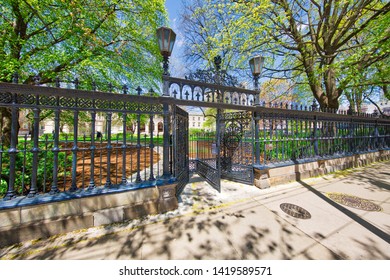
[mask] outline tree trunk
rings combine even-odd
[[[339,102],[338,100],[343,90],[338,89],[336,85],[336,79],[334,71],[328,70],[324,76],[324,82],[326,91],[324,92],[323,87],[322,89],[321,84],[319,81],[320,78],[315,77],[313,69],[307,68],[306,72],[308,79],[310,87],[314,96],[318,102],[322,110],[329,109],[339,109]]]
[[[338,92],[340,91],[336,91],[336,93],[333,93],[329,95],[325,94],[321,87],[317,86],[314,86],[310,85],[310,86],[315,97],[319,104],[321,109],[323,109],[323,110],[327,108],[332,109],[337,109],[339,108],[339,104],[338,97],[339,97]]]
[[[28,22],[29,14],[26,15],[22,14],[20,6],[18,1],[11,1],[12,10],[15,17],[13,21],[13,31],[11,35],[12,41],[11,39],[10,45],[12,46],[10,49],[10,55],[15,61],[19,61],[21,57],[21,52],[26,39],[27,39],[27,34]],[[4,140],[4,146],[9,148],[11,140],[12,117],[11,108],[0,107],[1,127],[1,132],[3,136]],[[19,123],[19,110],[17,110],[17,119],[16,134],[18,134],[20,126]],[[7,71],[18,71],[18,67]],[[19,139],[16,136],[16,145]],[[2,80],[1,82],[11,82]]]
[[[3,137],[3,141],[4,147],[9,147],[11,142],[11,138],[12,120],[12,116],[11,109],[9,108],[2,107],[0,108],[1,120],[1,132]],[[20,126],[18,120],[17,125],[17,133],[18,133]],[[19,111],[17,114],[17,119],[19,119]],[[16,137],[16,145],[18,139]]]
[[[388,86],[386,85],[384,85],[381,87],[383,91],[385,97],[390,100],[390,94],[388,90]]]
[[[327,100],[325,108],[335,109],[339,109],[339,104],[338,99],[340,95],[339,93],[339,89],[337,88],[336,75],[335,71],[334,70],[331,65],[328,65],[328,69],[325,71],[324,76],[324,82],[326,93]],[[330,60],[329,63],[331,63]]]

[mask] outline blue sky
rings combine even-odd
[[[172,76],[181,77],[185,74],[186,70],[183,61],[184,61],[183,56],[183,46],[184,42],[183,37],[180,31],[179,21],[180,21],[179,17],[180,11],[182,8],[182,0],[166,0],[166,7],[168,12],[169,18],[169,27],[172,28],[177,35],[176,40],[170,61],[170,72]]]
[[[174,24],[172,23],[176,21],[174,20],[178,18],[179,11],[182,5],[181,1],[179,0],[166,0],[166,7],[168,11],[170,22],[170,24]]]

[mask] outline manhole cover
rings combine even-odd
[[[382,207],[368,200],[354,196],[341,193],[327,193],[327,196],[334,201],[340,204],[354,208],[367,211],[382,211]]]
[[[280,206],[281,210],[285,212],[287,214],[296,218],[305,219],[309,219],[311,218],[311,214],[308,211],[301,207],[293,204],[287,203],[282,203]]]

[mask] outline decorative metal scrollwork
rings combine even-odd
[[[222,177],[228,179],[245,183],[252,184],[253,178],[252,160],[253,156],[252,134],[251,123],[251,114],[247,112],[239,112],[223,113],[222,119],[225,125],[223,129],[220,154],[221,172]]]
[[[57,98],[53,96],[40,96],[40,105],[45,106],[56,106],[57,104]]]
[[[5,104],[13,102],[12,101],[12,94],[10,93],[1,93],[0,96],[0,103],[5,103]]]

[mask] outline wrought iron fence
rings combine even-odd
[[[234,118],[228,116],[232,110],[242,114],[249,114],[250,118],[235,117],[236,129],[241,130],[250,123],[249,134],[243,138],[233,134],[232,139],[237,137],[236,150],[229,151],[232,155],[230,159],[221,153],[221,166],[235,157],[238,165],[272,166],[276,164],[293,164],[300,161],[308,161],[323,158],[342,156],[385,149],[390,149],[390,117],[377,114],[357,113],[350,110],[337,110],[329,108],[321,108],[315,103],[308,105],[291,102],[266,103],[258,98],[258,92],[251,90],[206,83],[164,76],[166,96],[172,96],[177,104],[196,106],[201,106],[219,108],[221,116],[220,122],[215,125],[220,130],[214,138],[209,138],[208,151],[198,151],[198,155],[192,158],[207,159],[211,153],[211,142],[221,146],[222,151],[227,148],[223,146],[229,133],[244,135],[243,131],[239,132],[231,130],[230,123]],[[199,145],[204,145],[202,137],[196,135],[191,137],[200,140],[191,142],[192,151]],[[249,146],[253,146],[252,154],[244,152],[243,145],[247,151]],[[193,171],[196,165],[191,164]],[[210,157],[215,162],[215,157]]]
[[[37,192],[43,193],[73,190],[86,190],[98,186],[126,184],[143,181],[153,181],[156,176],[160,176],[162,171],[161,161],[162,145],[162,138],[159,134],[154,137],[154,150],[150,151],[151,139],[146,133],[141,136],[140,146],[137,146],[137,137],[132,134],[125,138],[119,136],[119,134],[111,138],[111,149],[108,145],[109,140],[105,134],[98,138],[95,136],[94,145],[91,135],[78,137],[76,154],[74,154],[74,137],[69,134],[62,134],[56,148],[53,134],[41,136],[37,146],[39,150],[37,168]],[[17,153],[15,164],[15,195],[28,195],[31,187],[32,171],[33,146],[29,135],[25,135],[18,138]],[[3,140],[0,144],[0,176],[2,180],[2,194],[8,189],[10,168],[10,159],[8,151],[4,150]],[[74,156],[76,156],[76,187],[72,182],[72,165]],[[54,161],[56,161],[56,171],[53,175]],[[108,163],[111,167],[108,173]],[[53,180],[56,175],[57,183]],[[124,148],[124,141],[128,142]],[[140,165],[140,170],[136,169]]]
[[[200,159],[205,160],[215,160],[216,153],[215,149],[216,141],[216,136],[215,132],[198,132],[190,134],[189,140],[189,159],[192,160]],[[190,169],[194,170],[194,166]]]
[[[320,109],[314,103],[309,106],[292,103],[266,104],[258,99],[258,93],[254,91],[163,76],[163,96],[158,96],[151,90],[143,93],[141,88],[134,89],[134,94],[129,94],[132,90],[124,86],[119,94],[96,91],[96,86],[91,85],[90,90],[80,90],[78,83],[74,83],[74,88],[59,88],[61,81],[56,81],[55,88],[39,86],[0,83],[0,104],[3,114],[2,126],[7,125],[3,116],[8,114],[9,133],[1,136],[0,147],[0,189],[6,199],[22,196],[34,197],[39,193],[66,193],[95,192],[98,185],[106,189],[121,188],[138,188],[162,184],[175,175],[188,180],[187,172],[180,172],[187,163],[196,169],[195,159],[202,159],[203,172],[207,173],[204,167],[214,168],[216,172],[210,177],[238,174],[243,167],[264,166],[279,164],[293,164],[297,161],[339,156],[390,148],[390,119],[381,116]],[[218,114],[216,135],[190,136],[190,159],[181,153],[189,147],[179,142],[189,134],[179,132],[171,126],[176,124],[181,130],[188,129],[188,117],[183,113],[178,121],[173,121],[176,105],[207,107],[217,108]],[[230,125],[232,118],[225,117],[227,110],[233,110],[246,117],[235,118],[235,126]],[[50,118],[52,130],[42,135],[42,124]],[[236,138],[237,143],[224,143],[226,136]],[[23,135],[19,135],[28,121],[32,124]],[[61,133],[63,123],[68,123],[69,132]],[[235,133],[234,126],[238,128],[239,138]]]
[[[292,112],[278,113],[264,112],[260,109],[255,111],[255,119],[258,137],[255,137],[256,154],[255,161],[256,165],[266,166],[271,164],[293,164],[299,161],[305,161],[323,158],[337,157],[366,152],[370,152],[379,150],[390,149],[390,120],[386,119],[381,119],[370,116],[353,116],[332,114],[328,114],[320,112]]]
[[[253,112],[222,113],[220,126],[222,126],[220,138],[220,177],[249,184],[253,183],[253,167],[259,168],[283,165],[288,165],[322,159],[342,157],[357,154],[390,149],[390,119],[363,116],[341,115],[319,112],[296,111],[292,110],[260,107],[253,107]],[[193,134],[190,138],[190,156],[193,163],[190,169],[199,173],[199,166],[207,165],[209,169],[213,168],[218,170],[216,149],[217,139],[215,132]]]
[[[163,143],[162,133],[163,119],[170,117],[170,111],[163,108],[164,100],[149,91],[143,94],[139,88],[135,94],[119,94],[80,90],[13,84],[0,84],[0,107],[11,116],[10,133],[1,136],[0,147],[0,165],[1,191],[6,201],[19,196],[35,197],[38,193],[54,194],[66,191],[75,193],[93,191],[100,185],[109,189],[124,186],[128,189],[163,184],[163,180],[158,180],[164,175],[163,158],[164,150],[171,149],[169,142]],[[69,131],[65,133],[60,131],[66,119]],[[42,132],[44,122],[50,127],[51,131]],[[22,136],[24,125],[28,122],[32,123]],[[97,131],[99,121],[103,131]],[[118,133],[112,135],[115,126]],[[19,122],[23,116],[25,121]],[[165,173],[171,169],[167,167]]]

